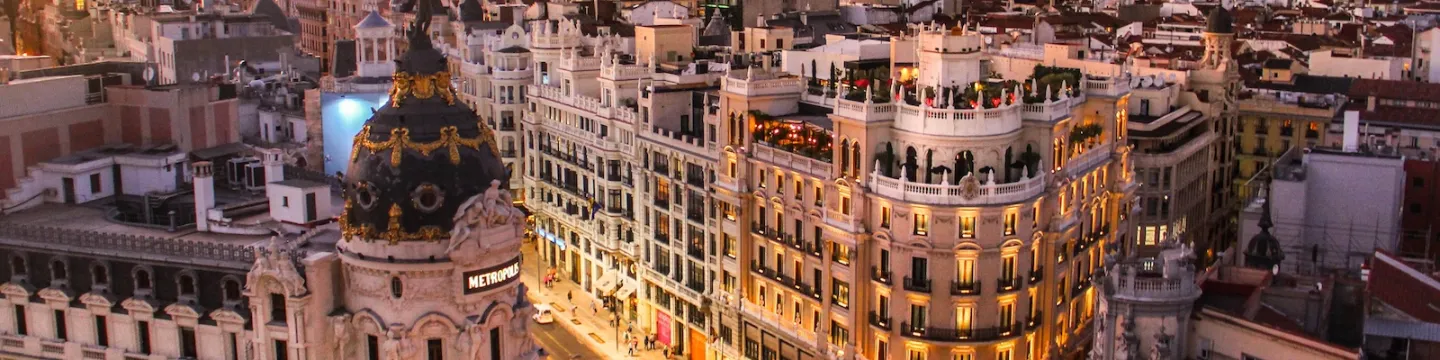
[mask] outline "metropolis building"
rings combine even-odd
[[[0,274],[0,359],[383,359],[387,360],[440,359],[534,360],[542,356],[527,329],[534,310],[519,279],[524,215],[512,205],[506,170],[493,133],[455,94],[445,56],[430,43],[427,20],[412,24],[409,50],[397,58],[387,103],[374,111],[355,138],[346,175],[339,185],[343,196],[331,212],[330,185],[310,180],[289,179],[268,156],[264,163],[269,169],[260,200],[238,203],[218,183],[233,173],[224,161],[186,161],[165,166],[177,183],[184,179],[193,196],[197,226],[178,229],[172,211],[170,231],[122,225],[98,218],[104,212],[85,206],[49,203],[0,218],[0,253],[6,264]],[[115,164],[116,174],[128,174],[146,164],[137,160]],[[241,221],[235,210],[240,205],[261,209],[259,214]],[[58,159],[55,164],[86,163],[100,157]],[[126,178],[126,188],[144,185],[143,179]],[[109,189],[109,182],[92,181],[93,189]],[[425,1],[418,12],[428,14],[430,5]],[[148,152],[131,155],[144,160]]]

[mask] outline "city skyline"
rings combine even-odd
[[[0,333],[2,359],[503,359],[880,360],[1423,358],[1440,350],[1426,306],[1439,306],[1433,209],[1440,98],[1431,50],[1440,43],[1440,13],[1433,2],[1379,4],[1086,1],[1053,3],[920,1],[808,2],[672,1],[252,1],[231,2],[104,1],[4,2],[0,16],[15,32],[0,42],[0,160]],[[1387,281],[1408,284],[1419,296],[1407,298]]]

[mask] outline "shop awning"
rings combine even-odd
[[[617,278],[616,271],[606,271],[600,278],[595,281],[594,285],[599,292],[604,293],[612,291],[615,287],[617,283]]]
[[[615,297],[619,299],[625,299],[627,298],[636,292],[636,284],[632,281],[625,281],[618,291],[616,292]]]

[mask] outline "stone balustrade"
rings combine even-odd
[[[1014,103],[993,108],[961,109],[936,108],[925,105],[911,105],[901,103],[899,108],[894,127],[899,130],[935,136],[954,136],[975,137],[992,136],[1011,133],[1021,128],[1020,104]]]
[[[782,150],[758,143],[754,143],[753,148],[752,157],[758,160],[764,161],[772,165],[788,167],[806,174],[821,178],[829,178],[832,167],[830,163]]]
[[[840,99],[835,100],[834,113],[841,116],[866,122],[875,121],[887,121],[895,119],[897,107],[894,103],[877,103]]]
[[[956,205],[965,206],[1014,203],[1032,199],[1045,191],[1046,185],[1046,174],[1038,171],[1035,176],[1008,184],[982,183],[977,188],[968,190],[965,184],[932,184],[913,182],[903,178],[899,179],[889,178],[876,171],[869,176],[868,185],[870,190],[881,195],[905,201],[936,205]]]
[[[722,77],[722,89],[736,94],[751,96],[790,95],[798,95],[803,89],[803,84],[799,77],[784,77],[768,79],[753,79],[735,78],[733,73],[731,76]]]
[[[155,237],[11,223],[0,223],[0,244],[9,247],[28,247],[58,250],[74,253],[101,256],[112,256],[117,253],[126,253],[140,259],[215,266],[230,269],[249,269],[254,260],[254,249],[246,246]]]

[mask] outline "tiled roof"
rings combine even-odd
[[[1359,98],[1374,96],[1384,99],[1430,101],[1440,100],[1440,84],[1397,80],[1356,79],[1348,94],[1353,98]]]
[[[1368,112],[1364,103],[1352,103],[1345,107],[1345,111],[1358,111],[1362,120],[1369,121],[1408,125],[1440,128],[1440,112],[1433,109],[1416,108],[1389,106],[1376,106],[1375,110]]]
[[[1440,282],[1430,275],[1424,274],[1384,251],[1377,251],[1374,257],[1369,263],[1368,288],[1372,297],[1418,320],[1433,323],[1440,323]]]

